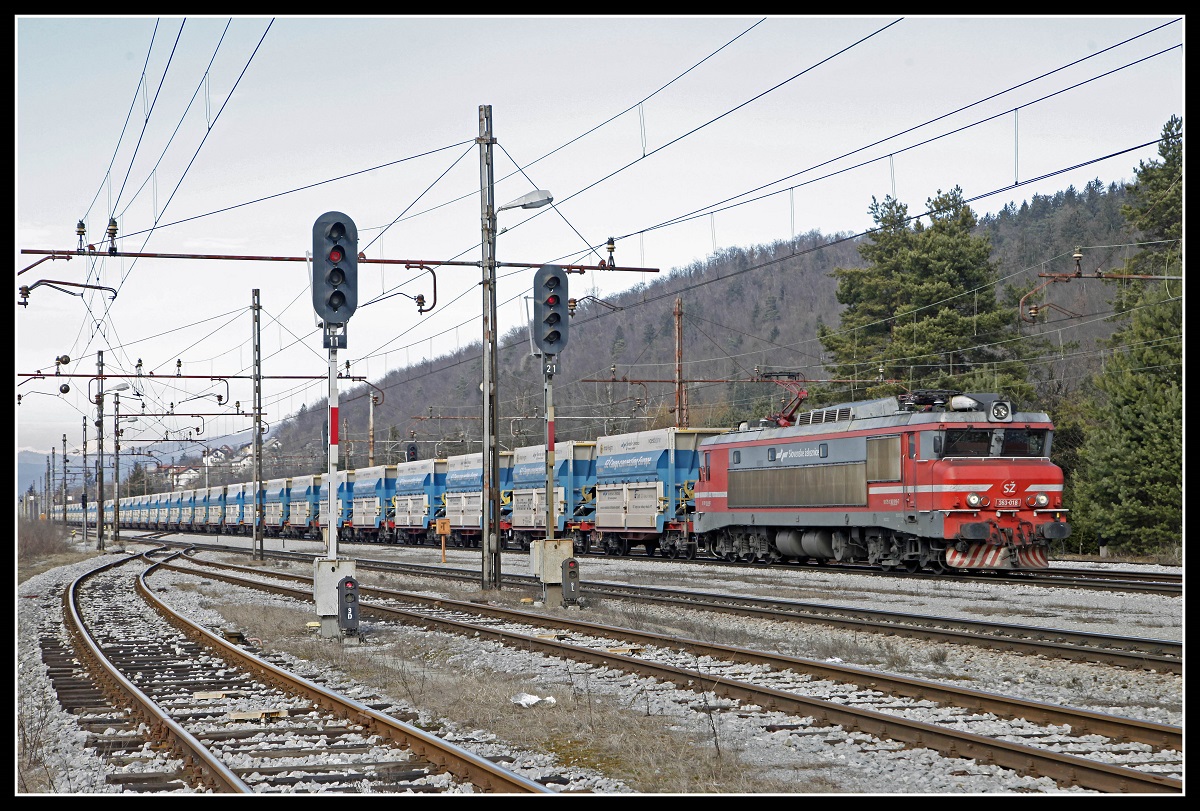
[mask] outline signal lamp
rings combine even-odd
[[[342,212],[330,211],[318,218],[313,227],[313,245],[312,290],[314,310],[319,318],[327,324],[345,324],[357,307],[357,229],[353,221]]]
[[[533,287],[536,309],[533,340],[543,356],[558,354],[564,349],[568,338],[566,315],[567,276],[563,268],[553,265],[544,265],[536,272]]]

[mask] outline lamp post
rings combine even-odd
[[[67,441],[67,436],[64,432],[62,436],[63,451],[62,456],[62,479],[61,483],[62,501],[62,519],[65,528],[67,521],[67,453],[66,449]]]
[[[119,427],[120,418],[119,407],[120,401],[119,394],[114,394],[114,416],[113,420],[114,432],[114,511],[113,534],[113,545],[119,549],[119,501],[120,497],[119,480],[120,426]]]
[[[113,538],[114,544],[119,544],[119,505],[120,493],[119,460],[121,447],[120,438],[123,434],[123,429],[119,426],[122,420],[132,423],[139,420],[138,414],[121,417],[119,407],[120,401],[119,394],[114,394],[114,527]],[[115,387],[113,391],[128,389],[128,384],[123,383]],[[131,495],[128,481],[127,483],[127,498]]]
[[[89,475],[87,463],[87,416],[85,413],[82,418],[82,499],[81,497],[82,536],[85,546],[88,541],[88,525],[87,520]]]
[[[480,134],[477,140],[480,146],[482,237],[483,355],[483,458],[482,545],[482,585],[484,589],[499,588],[501,576],[499,533],[500,518],[498,420],[496,409],[497,350],[496,275],[496,216],[499,211],[515,208],[538,208],[551,202],[553,198],[548,191],[536,190],[497,209],[494,204],[494,181],[492,161],[492,146],[495,142],[491,124],[491,105],[479,105]]]
[[[105,394],[118,392],[129,388],[129,384],[124,382],[117,384],[106,392],[103,388],[103,377],[101,377],[99,390],[95,397],[95,402],[97,406],[98,460],[98,496],[97,500],[98,512],[98,543],[97,548],[100,552],[105,550],[104,525],[104,512],[105,500],[103,472],[104,468],[103,457],[103,399]],[[103,364],[102,353],[99,353],[98,364],[102,372]],[[114,500],[114,520],[116,516],[116,504]],[[114,431],[118,429],[114,421]],[[114,496],[120,496],[118,491]]]
[[[120,395],[114,393],[114,416],[113,420],[114,432],[114,507],[113,540],[114,546],[119,546],[119,509],[120,491],[119,484],[120,480],[119,473],[120,438],[122,432],[120,426]],[[111,390],[115,392],[129,388],[128,383],[120,383]],[[136,416],[131,419],[137,420]]]

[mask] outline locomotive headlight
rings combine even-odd
[[[983,500],[979,493],[971,492],[966,495],[966,501],[969,507],[978,508],[983,502]]]
[[[1045,493],[1037,493],[1033,500],[1035,508],[1044,508],[1048,506],[1049,502],[1049,496]]]

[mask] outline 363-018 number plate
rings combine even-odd
[[[996,508],[1016,508],[1021,506],[1021,499],[1017,498],[998,498],[995,502]]]

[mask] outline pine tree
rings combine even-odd
[[[978,221],[957,187],[927,200],[927,227],[921,217],[909,218],[907,206],[889,196],[882,203],[873,198],[870,211],[878,227],[858,250],[868,266],[860,268],[835,268],[838,301],[846,305],[838,329],[819,327],[819,338],[832,359],[830,367],[836,378],[850,380],[850,399],[883,396],[907,389],[928,388],[1002,392],[1019,403],[1032,399],[1032,386],[1027,382],[1023,360],[1043,345],[1036,340],[1012,341],[1017,332],[1016,308],[1002,304],[996,293],[998,272],[993,262],[989,237],[972,235]],[[900,385],[884,383],[888,379],[900,380]]]
[[[1092,424],[1080,453],[1080,464],[1070,501],[1076,532],[1089,541],[1098,534],[1114,539],[1119,550],[1133,554],[1166,554],[1180,547],[1182,536],[1182,298],[1170,295],[1166,287],[1157,284],[1142,296],[1143,304],[1133,315],[1130,326],[1121,332],[1121,341],[1095,381],[1097,393],[1092,405]]]
[[[1141,250],[1126,262],[1125,273],[1151,276],[1178,275],[1181,270],[1183,218],[1182,213],[1182,168],[1183,164],[1182,119],[1173,115],[1164,126],[1158,150],[1160,161],[1139,162],[1136,183],[1127,185],[1127,201],[1121,210],[1127,221],[1142,236]],[[1126,287],[1114,302],[1120,311],[1126,311],[1136,306],[1147,286],[1134,284]]]
[[[125,480],[123,492],[127,495],[140,495],[151,491],[148,473],[143,465],[139,462],[135,462],[132,467]]]
[[[1114,539],[1120,551],[1137,554],[1178,556],[1182,541],[1183,411],[1182,349],[1183,317],[1181,280],[1146,281],[1119,289],[1113,305],[1127,321],[1106,343],[1112,354],[1094,381],[1095,393],[1088,403],[1089,428],[1079,456],[1079,469],[1068,495],[1076,530],[1089,540],[1100,534]],[[1142,236],[1144,248],[1126,262],[1127,274],[1180,276],[1182,272],[1182,121],[1174,115],[1164,126],[1158,161],[1139,163],[1136,182],[1127,188],[1130,201],[1122,210],[1128,221]]]

